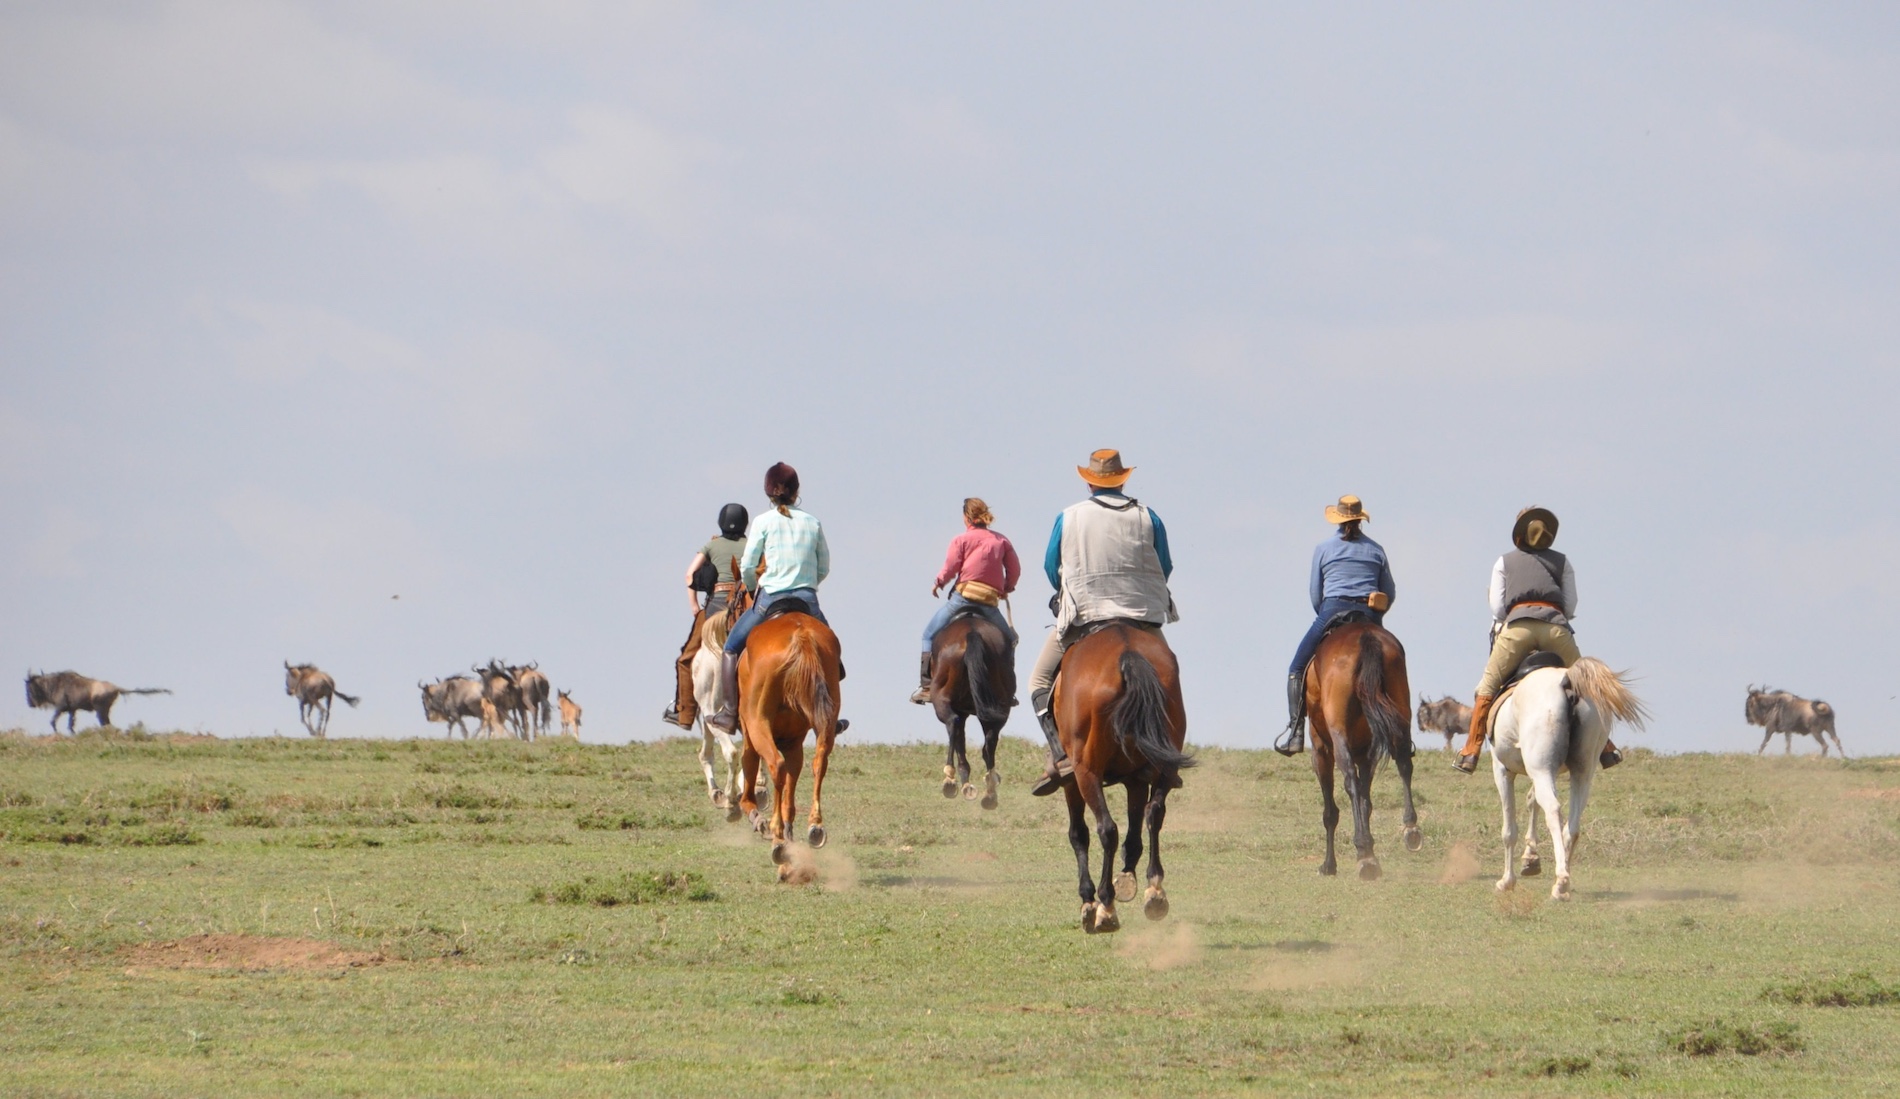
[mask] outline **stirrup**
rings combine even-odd
[[[1479,752],[1468,755],[1460,755],[1455,758],[1452,765],[1454,769],[1463,774],[1470,775],[1475,773],[1479,757]]]
[[[1600,753],[1599,760],[1600,769],[1605,770],[1613,767],[1622,762],[1624,757],[1621,750],[1613,747],[1606,748]]]
[[[1073,769],[1073,762],[1066,757],[1054,763],[1052,771],[1047,771],[1030,789],[1031,796],[1042,797],[1052,794],[1072,781]]]
[[[930,694],[931,687],[928,683],[920,686],[909,696],[909,701],[914,704],[923,705],[928,703]]]
[[[1283,756],[1292,757],[1303,753],[1305,749],[1304,720],[1302,719],[1301,726],[1296,728],[1290,728],[1284,731],[1273,745],[1274,750]]]
[[[736,708],[732,710],[723,709],[706,718],[706,723],[711,727],[724,733],[731,734],[737,731]]]

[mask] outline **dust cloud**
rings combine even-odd
[[[1468,882],[1480,874],[1482,867],[1471,845],[1461,842],[1453,844],[1448,853],[1437,880],[1439,884],[1454,885]]]
[[[1124,932],[1116,942],[1115,953],[1151,970],[1164,971],[1194,964],[1201,960],[1202,952],[1197,931],[1192,924],[1181,921],[1171,921],[1138,928]]]

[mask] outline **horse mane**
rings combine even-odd
[[[1588,701],[1600,712],[1640,730],[1644,728],[1649,715],[1646,707],[1630,688],[1624,678],[1628,672],[1615,672],[1598,659],[1586,656],[1579,659],[1566,673],[1568,682],[1578,695]]]
[[[701,647],[715,651],[721,651],[730,633],[731,615],[723,612],[708,617],[703,624],[701,635]]]

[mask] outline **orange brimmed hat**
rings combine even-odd
[[[1327,505],[1324,514],[1327,522],[1334,524],[1369,521],[1370,516],[1365,510],[1361,500],[1354,495],[1342,495],[1336,505]]]
[[[1090,485],[1101,488],[1115,488],[1121,486],[1129,477],[1136,467],[1124,467],[1119,450],[1101,449],[1092,452],[1088,466],[1077,466],[1077,473]]]

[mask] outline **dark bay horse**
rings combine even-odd
[[[760,814],[755,786],[762,761],[772,775],[772,801],[769,828],[773,861],[780,866],[780,880],[787,880],[791,855],[786,837],[795,809],[796,787],[803,768],[805,735],[817,733],[813,761],[813,799],[806,841],[819,848],[826,842],[821,803],[823,781],[838,729],[842,672],[840,644],[830,628],[813,616],[794,611],[769,618],[752,630],[738,666],[738,718],[745,737],[739,805],[758,832],[767,832],[768,824]]]
[[[1121,927],[1114,902],[1133,899],[1144,824],[1147,830],[1149,861],[1143,914],[1153,921],[1168,913],[1159,843],[1168,791],[1181,785],[1180,772],[1195,762],[1183,748],[1186,725],[1176,659],[1159,632],[1117,622],[1097,630],[1070,645],[1064,655],[1052,702],[1062,745],[1074,767],[1073,781],[1065,785],[1070,820],[1069,837],[1077,862],[1083,928],[1087,933],[1112,932]],[[1122,871],[1112,890],[1108,888],[1119,836],[1103,787],[1118,783],[1126,788],[1129,834],[1122,848]],[[1102,888],[1099,892],[1089,870],[1089,832],[1083,815],[1085,806],[1093,814],[1103,851]]]
[[[932,679],[930,697],[937,717],[946,727],[949,742],[944,770],[943,796],[952,799],[960,789],[966,799],[977,797],[966,750],[965,724],[970,716],[978,718],[983,734],[981,757],[985,767],[985,791],[981,802],[983,809],[996,809],[999,780],[995,767],[998,737],[1010,714],[1009,701],[1016,691],[1016,678],[1007,637],[994,623],[972,613],[953,618],[937,635],[932,646]]]
[[[1322,641],[1306,677],[1307,709],[1312,725],[1313,766],[1324,798],[1325,856],[1318,872],[1329,877],[1336,874],[1335,835],[1340,812],[1334,797],[1334,766],[1341,766],[1353,815],[1353,835],[1361,880],[1376,880],[1380,875],[1371,826],[1371,784],[1379,764],[1389,755],[1399,772],[1404,792],[1403,841],[1408,850],[1417,851],[1422,845],[1411,788],[1413,747],[1410,730],[1410,697],[1403,648],[1395,636],[1363,618],[1333,628]]]

